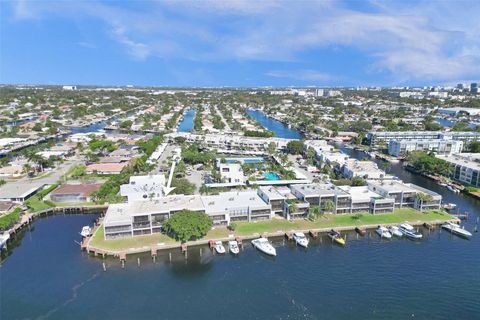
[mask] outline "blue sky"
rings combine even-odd
[[[124,85],[181,86],[308,86],[406,85],[450,84],[480,79],[480,1],[281,1],[271,0],[249,1],[240,0],[208,1],[44,1],[38,0],[22,1],[0,0],[0,83]]]

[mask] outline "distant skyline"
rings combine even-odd
[[[232,87],[281,86],[416,86],[467,83],[480,80],[480,1],[269,1],[243,1],[237,0],[215,1],[22,1],[0,0],[0,84],[17,84],[173,86]]]

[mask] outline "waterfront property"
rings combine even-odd
[[[161,232],[162,223],[175,213],[187,209],[193,211],[205,212],[204,204],[199,196],[173,195],[154,200],[136,201],[119,204],[112,204],[109,206],[104,219],[105,239],[111,239],[119,237],[150,234]]]
[[[45,186],[45,184],[40,182],[28,181],[30,182],[14,182],[8,183],[0,187],[0,201],[10,201],[18,203],[22,203],[26,200],[32,196]]]
[[[433,140],[437,139],[446,140],[453,140],[460,141],[469,142],[480,139],[480,132],[475,132],[467,131],[463,132],[457,131],[446,132],[438,131],[395,131],[391,132],[385,131],[378,131],[374,132],[369,132],[366,137],[367,140],[370,145],[376,145],[380,143],[384,143],[388,144],[392,140],[396,140],[400,141],[405,140],[411,141],[416,140]]]
[[[382,179],[386,178],[386,174],[384,170],[379,169],[376,163],[372,161],[362,161],[354,159],[350,159],[345,162],[341,168],[342,175],[347,179],[351,179],[354,177],[361,177],[367,179]]]
[[[439,158],[446,161],[451,164],[454,168],[452,178],[462,183],[470,185],[477,187],[480,187],[480,153],[465,153],[461,154],[450,155],[440,156],[436,156]]]
[[[340,186],[339,189],[344,191],[349,194],[351,203],[350,209],[350,213],[356,213],[367,212],[373,214],[388,213],[392,213],[394,210],[394,200],[390,198],[386,198],[375,192],[371,190],[366,186],[357,186],[353,187],[349,186]]]
[[[369,189],[380,194],[383,197],[394,199],[395,208],[402,208],[407,207],[414,208],[421,211],[430,210],[436,210],[440,209],[442,197],[440,194],[410,183],[406,183],[397,180],[379,181],[369,180],[368,185]],[[426,198],[418,195],[425,194],[431,196]]]
[[[204,196],[192,195],[175,195],[162,197],[157,199],[137,201],[133,201],[126,203],[110,205],[106,213],[104,221],[105,235],[106,240],[118,237],[149,234],[161,231],[162,224],[175,213],[186,209],[188,210],[207,213],[212,219],[215,225],[226,225],[234,221],[255,221],[269,219],[272,217],[271,205],[266,203],[253,189],[249,191],[235,192],[224,192],[217,195]]]
[[[283,214],[284,209],[284,205],[286,198],[286,196],[278,191],[278,189],[272,186],[260,186],[257,190],[257,192],[261,199],[263,199],[268,205],[269,203],[271,207],[271,211],[276,214]]]
[[[60,186],[49,194],[48,196],[52,201],[62,203],[90,202],[92,193],[100,189],[101,184],[66,184]]]
[[[460,153],[463,149],[464,141],[456,140],[431,139],[429,140],[390,140],[388,144],[388,153],[391,155],[396,157],[401,156],[413,151],[434,152],[437,154],[448,155],[455,153]]]

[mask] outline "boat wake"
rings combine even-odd
[[[84,281],[72,287],[72,295],[70,298],[60,305],[52,309],[45,314],[41,316],[37,317],[37,319],[47,319],[49,318],[56,312],[60,309],[66,306],[77,299],[79,290],[85,285],[90,282],[94,280],[96,278],[101,274],[101,271],[98,271],[98,272],[92,275],[91,277]]]

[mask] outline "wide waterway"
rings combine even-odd
[[[155,265],[149,255],[129,256],[124,270],[117,259],[109,258],[105,261],[107,271],[103,271],[102,259],[80,252],[77,243],[82,225],[93,222],[95,215],[63,215],[35,220],[32,230],[28,230],[11,245],[12,250],[0,266],[0,319],[218,319],[350,319],[354,318],[365,319],[475,319],[480,315],[480,238],[478,232],[469,240],[464,240],[437,229],[431,233],[423,229],[424,239],[416,242],[404,239],[381,240],[372,231],[367,237],[358,239],[354,233],[349,233],[346,248],[333,245],[325,236],[312,242],[308,250],[303,250],[281,239],[273,239],[279,255],[273,259],[260,254],[247,243],[238,257],[229,255],[213,256],[206,247],[189,248],[187,260],[178,250],[171,251],[173,261],[169,263],[168,252],[160,252]],[[467,229],[473,230],[476,219],[479,215],[480,201],[460,194],[454,194],[426,178],[404,171],[400,164],[396,164],[389,170],[403,179],[442,193],[447,201],[457,203],[461,212],[468,211],[471,217],[465,223]],[[366,157],[364,153],[343,149],[346,153],[358,158]]]
[[[297,130],[289,128],[279,121],[267,116],[262,112],[257,110],[251,109],[247,109],[246,112],[257,121],[266,129],[273,132],[276,137],[292,139],[302,139],[303,135]]]
[[[189,132],[193,131],[194,127],[194,119],[196,114],[196,110],[194,109],[189,109],[185,114],[183,119],[180,123],[177,129],[177,132]]]

